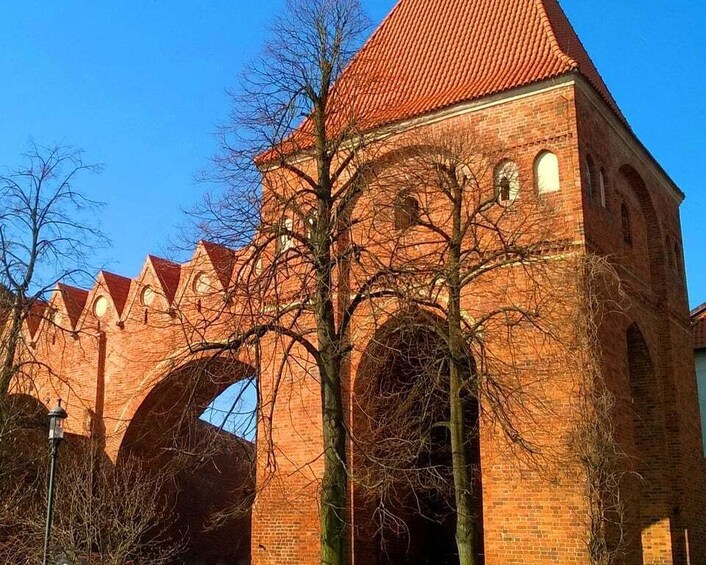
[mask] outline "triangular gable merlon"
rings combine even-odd
[[[48,306],[48,302],[41,300],[35,300],[32,304],[26,319],[26,323],[31,339],[34,340],[35,338],[47,311]]]
[[[227,289],[229,284],[235,261],[235,251],[222,245],[202,240],[199,244],[199,248],[203,249],[207,256],[223,288]]]
[[[79,320],[87,302],[89,291],[62,283],[58,283],[56,289],[65,312],[68,317],[72,330],[76,329]]]
[[[255,254],[258,249],[257,245],[251,243],[238,250],[235,255],[233,267],[228,287],[230,291],[237,291],[237,286],[247,283],[251,278],[251,270],[255,269],[256,272],[259,272],[259,268],[266,262],[263,258],[261,249],[260,257],[256,259]],[[268,258],[269,262],[273,259]]]
[[[180,264],[152,255],[148,255],[148,261],[154,273],[162,288],[162,291],[170,306],[174,301],[181,278],[182,267]]]
[[[107,292],[111,299],[116,310],[118,319],[122,316],[130,290],[132,279],[119,275],[105,271],[101,271],[99,277],[99,281],[102,279]]]

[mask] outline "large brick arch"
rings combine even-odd
[[[198,356],[171,369],[158,380],[148,376],[145,380],[145,386],[127,403],[126,409],[121,416],[121,420],[129,422],[123,434],[118,453],[122,454],[139,444],[150,445],[155,447],[170,439],[163,434],[183,432],[182,428],[199,417],[211,402],[232,384],[247,378],[253,378],[257,375],[256,369],[245,361],[231,355],[220,355],[216,356]]]
[[[390,404],[407,397],[406,392],[420,378],[419,371],[431,370],[432,357],[443,349],[438,331],[443,330],[444,320],[428,310],[397,309],[384,315],[384,321],[380,320],[362,349],[353,380],[351,402],[351,454],[354,469],[362,474],[352,480],[352,498],[353,550],[357,561],[372,565],[392,565],[411,562],[449,564],[457,561],[454,538],[455,524],[451,508],[452,486],[449,481],[431,488],[426,482],[429,477],[413,478],[417,471],[411,471],[408,476],[400,469],[387,478],[391,483],[392,497],[380,506],[375,505],[377,494],[366,489],[369,471],[376,475],[375,465],[383,465],[372,451],[379,444],[381,429],[392,425],[379,410],[388,411]],[[431,434],[429,439],[420,443],[421,459],[430,458],[439,473],[443,466],[450,472],[450,452],[448,448],[448,438],[442,437],[445,428],[434,425],[448,420],[448,400],[442,387],[432,398],[423,393],[419,399],[437,405],[429,411],[429,426],[423,428]],[[482,518],[482,489],[480,479],[480,444],[477,434],[469,443],[471,459],[475,469],[475,492],[478,527],[476,544],[481,562],[483,551]],[[470,399],[468,417],[474,427],[479,425],[479,408],[476,399]],[[372,441],[366,441],[366,437],[375,428]],[[428,367],[420,367],[418,363],[428,363]]]
[[[619,173],[637,201],[645,228],[647,241],[647,251],[649,258],[649,269],[653,285],[660,298],[664,298],[665,290],[665,259],[663,246],[664,242],[658,216],[650,193],[642,177],[632,165],[625,164],[619,168]]]
[[[640,564],[645,556],[649,559],[655,559],[658,552],[661,559],[672,558],[672,545],[656,543],[650,534],[650,528],[668,519],[668,504],[661,486],[665,482],[666,444],[660,385],[650,348],[637,323],[633,323],[626,329],[626,359],[632,426],[632,445],[627,447],[631,465],[630,473],[626,476],[625,495],[629,503],[626,517],[627,553]]]
[[[199,419],[205,408],[231,384],[256,377],[255,368],[233,356],[224,354],[213,357],[203,356],[179,365],[170,371],[147,391],[141,390],[139,406],[130,413],[128,426],[123,434],[116,465],[131,464],[137,459],[143,471],[167,478],[163,492],[176,517],[170,531],[176,539],[188,539],[185,560],[195,559],[203,563],[238,562],[249,559],[251,542],[251,511],[255,487],[255,443],[231,435],[210,424]],[[222,517],[213,522],[220,512]]]

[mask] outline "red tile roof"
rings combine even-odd
[[[151,255],[148,258],[151,263],[155,273],[162,286],[166,297],[170,303],[173,301],[179,284],[181,272],[181,265],[162,258]]]
[[[123,310],[128,296],[132,280],[128,278],[119,275],[104,271],[100,272],[107,287],[107,290],[111,297],[115,306],[118,316],[122,315]]]
[[[705,303],[691,312],[692,325],[693,345],[694,349],[706,349],[706,303]]]
[[[556,0],[400,0],[355,57],[335,86],[332,101],[339,99],[339,109],[354,112],[359,130],[367,130],[422,115],[451,106],[575,72],[585,77],[621,120],[625,121],[616,103],[560,6]],[[311,145],[311,125],[307,120],[287,143],[285,153]],[[336,121],[349,119],[339,116]],[[270,152],[261,158],[267,160]]]

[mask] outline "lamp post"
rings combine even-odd
[[[54,501],[54,485],[58,447],[64,436],[63,424],[68,415],[61,405],[61,398],[56,406],[48,413],[49,425],[50,459],[50,466],[47,509],[45,528],[43,559],[43,565],[47,565],[48,561],[49,542],[53,511]]]

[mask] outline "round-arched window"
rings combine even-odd
[[[108,310],[109,304],[108,299],[104,296],[100,296],[95,299],[93,306],[93,311],[94,315],[98,318],[104,317]]]
[[[559,162],[557,156],[553,153],[549,151],[542,151],[537,157],[535,161],[535,176],[538,193],[541,194],[556,192],[560,190]]]
[[[414,196],[407,195],[398,198],[395,207],[395,228],[399,230],[405,230],[419,223],[419,217],[420,213],[418,200]]]
[[[201,295],[209,293],[213,288],[211,279],[207,272],[199,272],[194,280],[193,288],[196,293]]]
[[[148,307],[152,305],[155,299],[156,293],[152,286],[147,285],[143,290],[141,294],[141,302],[143,306]]]

